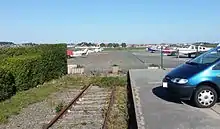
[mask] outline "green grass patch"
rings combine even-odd
[[[97,85],[101,87],[107,87],[112,88],[114,86],[122,86],[126,85],[127,81],[126,77],[122,76],[124,77],[103,77],[98,76],[94,77],[91,77],[90,80],[92,84]]]
[[[122,87],[116,87],[115,100],[113,108],[111,110],[108,122],[107,123],[108,128],[111,129],[124,129],[128,128],[127,121],[128,123],[128,118],[127,101],[127,92],[126,85],[122,86],[124,87],[120,86]]]

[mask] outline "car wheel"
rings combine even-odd
[[[202,86],[198,87],[195,91],[193,98],[193,100],[196,106],[200,108],[209,108],[215,105],[215,104],[217,100],[217,93],[212,87],[206,86]]]

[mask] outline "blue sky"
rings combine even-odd
[[[139,43],[156,43],[167,42],[171,43],[182,42],[182,43],[189,42],[207,41],[208,42],[220,42],[220,0],[2,0],[0,6],[0,14],[1,18],[0,23],[0,41],[12,41],[16,43],[23,42],[51,43],[66,42],[80,42],[84,41],[89,42],[116,42]]]

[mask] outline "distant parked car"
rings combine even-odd
[[[165,76],[163,80],[163,87],[166,88],[169,93],[173,94],[173,93],[177,95],[180,99],[187,100],[192,100],[197,107],[204,108],[208,108],[214,106],[217,101],[220,97],[220,47],[216,47],[208,51],[185,63],[180,65],[174,69]]]

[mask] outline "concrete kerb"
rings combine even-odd
[[[132,93],[132,97],[134,104],[135,115],[137,124],[137,128],[140,129],[145,129],[145,125],[144,118],[141,107],[139,93],[139,88],[134,85],[136,85],[135,82],[131,77],[130,70],[129,71],[128,75],[129,73],[130,83],[130,88]]]
[[[135,116],[136,118],[137,128],[140,129],[147,129],[148,127],[147,123],[145,123],[145,122],[141,106],[139,91],[139,88],[141,88],[137,86],[135,82],[134,78],[131,77],[131,70],[133,69],[131,69],[128,71],[130,83],[130,89],[132,93],[132,99],[134,107]],[[163,70],[167,72],[171,71],[174,68],[169,68],[165,69],[147,69],[151,71],[159,70]],[[138,71],[140,70],[140,71],[144,69],[134,69]]]

